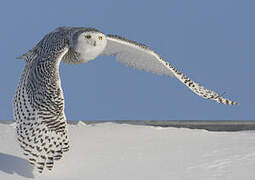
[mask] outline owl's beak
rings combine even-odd
[[[96,46],[96,41],[94,41],[93,44],[93,46]]]

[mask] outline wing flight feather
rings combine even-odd
[[[178,79],[184,84],[192,91],[203,98],[210,99],[222,104],[236,105],[238,103],[222,97],[223,96],[215,92],[207,89],[192,80],[179,71],[161,57],[157,53],[147,46],[136,42],[128,40],[119,36],[113,35],[107,35],[107,45],[105,49],[101,55],[108,55],[108,56],[112,55],[116,56],[116,60],[133,68],[150,72],[160,75],[174,76]]]

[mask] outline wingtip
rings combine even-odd
[[[219,96],[216,100],[218,103],[228,105],[240,105],[238,102],[232,101],[231,100],[220,97]]]
[[[23,55],[21,56],[16,57],[16,59],[25,59],[25,56]]]
[[[240,105],[240,103],[236,102],[233,101],[231,105]]]

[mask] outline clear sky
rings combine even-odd
[[[226,97],[239,102],[239,106],[227,106],[203,99],[193,93],[175,78],[169,78],[131,69],[115,61],[113,57],[100,57],[90,63],[78,65],[61,64],[61,78],[66,102],[65,107],[66,115],[68,120],[182,120],[219,120],[223,119],[246,120],[255,119],[255,84],[254,80],[255,56],[255,10],[255,1],[249,0],[242,1],[238,0],[169,0],[165,1],[131,0],[126,1],[114,0],[100,1],[68,0],[54,1],[50,0],[36,1],[32,0],[20,1],[9,0],[1,2],[0,11],[0,18],[1,22],[0,35],[1,40],[0,45],[1,58],[0,65],[0,120],[7,120],[12,119],[12,100],[19,78],[24,67],[25,61],[14,59],[30,49],[47,33],[60,26],[75,26],[94,27],[107,34],[117,34],[148,45],[178,69],[194,80],[208,88],[220,93],[226,92]]]

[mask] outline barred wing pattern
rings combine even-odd
[[[187,86],[192,91],[198,95],[206,99],[210,99],[223,104],[235,105],[238,103],[225,98],[213,91],[207,89],[192,80],[180,72],[170,64],[157,54],[157,53],[147,46],[136,42],[128,40],[119,36],[113,35],[107,35],[107,45],[102,55],[116,55],[116,60],[127,65],[136,69],[148,71],[156,74],[161,75],[174,76]]]
[[[26,155],[30,163],[36,166],[39,172],[43,171],[45,167],[51,170],[55,160],[59,160],[64,152],[68,151],[69,147],[69,142],[67,134],[67,124],[64,112],[64,99],[59,74],[59,63],[68,50],[68,47],[66,43],[65,35],[61,32],[54,32],[45,36],[38,44],[38,45],[22,57],[27,62],[18,85],[14,99],[13,107],[14,111],[14,118],[17,124],[16,128],[17,132],[17,138],[21,148],[23,149],[24,155]]]
[[[55,73],[53,74],[44,72],[47,68],[47,72],[54,72],[52,68],[56,69],[56,66],[52,66],[51,61],[47,61],[37,64],[37,66],[32,65],[32,63],[38,63],[35,61],[30,64],[27,64],[25,68],[19,84],[17,90],[14,100],[14,114],[17,125],[17,138],[21,147],[31,164],[35,165],[40,173],[43,171],[44,167],[46,167],[50,170],[52,169],[54,162],[62,157],[63,152],[65,152],[69,149],[67,133],[66,120],[64,112],[64,100],[61,87],[55,78]],[[46,73],[50,76],[45,76]]]
[[[80,53],[75,51],[77,39],[82,32],[88,32],[99,33],[99,31],[93,28],[71,27],[60,27],[46,35],[36,46],[23,55],[19,57],[25,60],[26,64],[17,88],[13,103],[14,115],[16,122],[17,138],[21,147],[31,163],[35,165],[40,173],[45,167],[51,170],[55,161],[61,158],[63,153],[69,150],[69,142],[67,134],[67,124],[64,109],[64,99],[59,72],[59,65],[61,61],[72,64],[77,64],[84,63],[80,58]],[[133,41],[127,40],[121,37],[112,35],[106,35],[107,41],[107,46],[99,46],[100,50],[96,49],[96,56],[103,50],[102,55],[115,55],[118,61],[134,68],[147,71],[161,75],[174,76],[177,78],[195,93],[204,98],[213,100],[223,104],[238,104],[235,102],[224,98],[220,95],[199,85],[186,76],[181,73],[170,64],[162,58],[154,51],[147,46]],[[92,45],[96,46],[96,42]],[[93,53],[93,46],[91,50]]]

